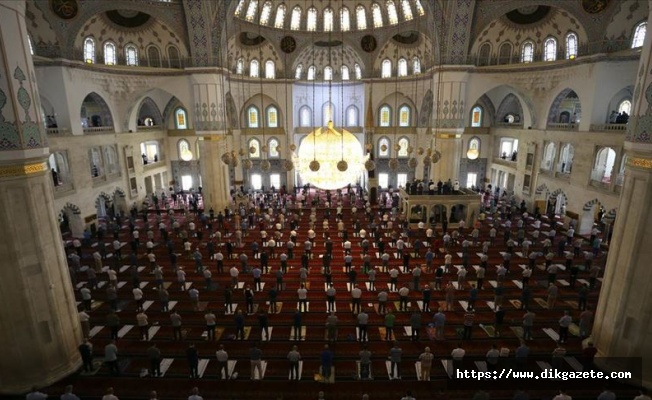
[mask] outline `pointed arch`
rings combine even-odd
[[[158,107],[154,101],[149,97],[145,97],[141,102],[139,107],[138,114],[138,122],[137,120],[139,126],[148,125],[144,123],[146,118],[152,118],[154,126],[163,126],[163,118],[161,113]]]
[[[523,109],[520,101],[518,97],[513,93],[509,93],[502,101],[499,106],[496,114],[497,122],[502,124],[508,116],[511,115],[516,119],[512,122],[518,124],[523,124]]]
[[[110,108],[104,99],[97,92],[91,92],[83,100],[81,108],[81,116],[82,122],[87,127],[114,126],[114,121]]]
[[[576,122],[581,115],[581,103],[577,94],[577,92],[570,88],[565,88],[553,100],[549,110],[547,121],[549,123],[558,123],[560,122],[571,123],[574,115]],[[563,116],[569,118],[562,121],[562,113],[566,113]],[[566,101],[568,100],[575,100],[573,101]]]

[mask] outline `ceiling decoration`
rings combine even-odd
[[[342,45],[342,41],[338,40],[333,40],[329,41],[318,41],[314,42],[315,47],[316,46],[323,47],[336,47]]]
[[[71,19],[77,16],[79,9],[78,4],[76,0],[50,0],[50,6],[53,12],[59,17],[65,20]]]
[[[361,40],[361,46],[364,51],[370,53],[376,50],[377,46],[377,42],[376,38],[372,35],[365,35]]]
[[[249,46],[257,46],[265,42],[267,40],[262,36],[254,33],[248,32],[241,32],[239,36],[239,40],[242,45]]]
[[[412,31],[410,32],[406,32],[395,35],[391,38],[395,41],[401,44],[414,44],[418,42],[420,36],[418,32]]]
[[[282,51],[289,54],[295,51],[297,46],[296,40],[291,36],[286,36],[281,39],[280,46]]]
[[[551,7],[547,6],[534,5],[532,6],[527,6],[518,8],[511,11],[505,14],[508,20],[516,24],[523,25],[533,24],[541,21],[549,14]]]
[[[606,9],[608,5],[610,0],[582,0],[582,8],[588,13],[592,14],[596,14],[601,12]]]
[[[151,19],[150,15],[145,13],[133,10],[110,10],[105,13],[108,19],[115,24],[122,27],[127,28],[137,28],[142,26],[147,23]]]

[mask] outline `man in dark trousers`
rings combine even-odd
[[[190,344],[190,345],[186,351],[186,357],[189,365],[190,373],[190,378],[195,379],[199,378],[198,369],[198,364],[199,360],[198,356],[198,352],[194,344]]]
[[[84,341],[78,348],[82,359],[84,372],[91,372],[93,368],[93,364],[92,345],[86,338]]]

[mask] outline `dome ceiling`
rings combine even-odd
[[[422,0],[385,0],[381,1],[361,0],[320,0],[306,1],[296,0],[290,1],[268,0],[238,0],[234,11],[235,17],[243,21],[273,28],[294,31],[317,31],[326,32],[357,31],[375,29],[381,29],[388,26],[394,26],[400,23],[410,21],[425,15],[425,11]]]

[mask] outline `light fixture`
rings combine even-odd
[[[472,147],[468,149],[467,154],[467,158],[471,160],[476,160],[479,156],[479,152],[477,148],[473,145],[472,146]]]

